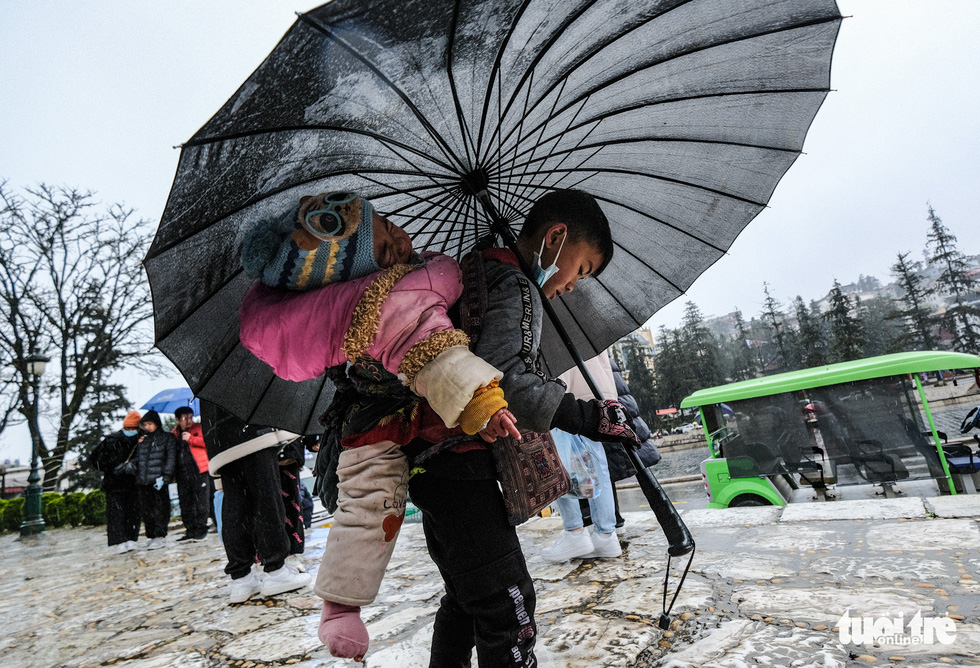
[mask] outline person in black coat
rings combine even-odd
[[[637,403],[630,390],[615,359],[610,355],[611,366],[615,382],[618,399],[632,419],[635,432],[641,442],[641,446],[636,452],[642,464],[647,467],[657,464],[662,457],[653,442],[650,428],[640,416]],[[615,444],[604,443],[609,468],[610,480],[614,482],[628,478],[635,475],[636,471],[622,446]],[[619,509],[618,497],[614,497],[616,501],[615,506],[616,528],[623,526],[624,522]]]
[[[106,524],[108,545],[115,548],[117,555],[134,550],[138,540],[140,524],[140,516],[135,475],[121,471],[117,472],[117,468],[128,462],[133,462],[131,468],[135,468],[135,456],[138,445],[138,426],[141,415],[136,411],[131,411],[124,419],[122,429],[111,433],[95,448],[89,457],[89,464],[104,473],[101,488],[106,496]]]
[[[149,541],[146,549],[158,549],[164,547],[171,513],[171,508],[168,485],[175,480],[177,456],[177,441],[173,434],[164,430],[157,411],[149,410],[140,420],[139,446],[136,453],[137,463],[136,481],[142,518]]]

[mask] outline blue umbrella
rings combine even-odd
[[[192,392],[188,387],[163,390],[140,407],[145,410],[154,410],[159,413],[169,414],[173,414],[176,409],[182,407],[191,407],[195,416],[199,415],[200,411],[200,400],[194,397]]]

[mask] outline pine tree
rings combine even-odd
[[[749,338],[741,311],[736,308],[735,315],[735,336],[731,343],[730,348],[731,353],[729,363],[730,376],[733,381],[746,380],[755,377],[755,369],[754,358],[748,342]]]
[[[131,404],[125,397],[125,389],[122,385],[104,383],[104,374],[98,373],[95,381],[92,396],[80,412],[82,418],[69,443],[70,450],[78,455],[79,466],[64,473],[63,480],[67,491],[80,491],[98,488],[102,480],[103,474],[87,465],[88,456],[104,437],[122,427],[122,419]]]
[[[831,343],[830,350],[832,362],[840,362],[858,359],[862,357],[865,340],[859,321],[854,317],[850,300],[842,291],[839,283],[835,278],[833,287],[830,293],[830,310],[823,316],[829,322]]]
[[[656,384],[658,389],[658,397],[663,405],[676,407],[687,396],[698,388],[691,355],[679,329],[671,330],[661,327],[659,335],[655,367]]]
[[[900,301],[905,307],[900,311],[904,324],[904,338],[902,345],[907,350],[931,350],[936,348],[937,344],[933,331],[933,323],[929,313],[930,309],[926,304],[932,292],[923,285],[923,278],[912,263],[908,261],[909,251],[904,254],[898,253],[896,264],[891,269],[903,293]]]
[[[656,408],[658,404],[654,374],[648,365],[647,361],[653,354],[647,342],[637,335],[629,335],[626,340],[626,347],[628,354],[625,363],[628,370],[628,384],[630,392],[636,401],[640,415],[647,424],[652,427],[656,424]]]
[[[879,297],[863,300],[857,299],[855,308],[865,340],[862,357],[870,357],[902,351],[904,338],[904,332],[901,322],[902,314],[895,308],[892,300]]]
[[[808,310],[801,296],[797,296],[794,302],[794,310],[798,325],[798,338],[802,356],[802,363],[805,368],[820,366],[827,364],[828,360],[827,351],[829,349],[820,318],[814,314],[814,309]]]
[[[787,348],[787,342],[783,324],[784,317],[781,311],[781,303],[772,296],[768,288],[768,283],[764,283],[765,298],[761,315],[763,320],[772,332],[775,345],[774,365],[776,370],[783,370],[789,366],[790,358]]]
[[[714,337],[705,325],[703,316],[694,302],[686,302],[683,326],[683,338],[686,350],[692,368],[697,389],[714,386],[721,383],[721,376],[717,361],[718,345]]]
[[[980,352],[980,309],[966,302],[968,295],[975,294],[978,282],[967,273],[967,264],[963,254],[955,247],[956,237],[943,225],[930,204],[928,218],[930,225],[930,231],[927,236],[932,248],[929,263],[941,267],[941,273],[937,280],[937,286],[942,293],[953,297],[954,306],[948,306],[943,317],[944,326],[953,336],[953,349],[963,352],[974,353]]]

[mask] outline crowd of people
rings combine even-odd
[[[248,437],[247,426],[234,421],[232,426],[220,424],[234,416],[220,414],[221,409],[203,401],[202,422],[195,421],[192,407],[179,407],[174,411],[175,428],[166,432],[157,411],[132,411],[124,418],[122,428],[106,436],[89,457],[92,466],[103,472],[102,490],[106,493],[106,521],[108,545],[116,555],[137,549],[141,524],[145,527],[146,550],[165,548],[172,511],[169,484],[176,482],[183,534],[177,541],[201,542],[222,524],[221,538],[229,561],[225,570],[232,578],[230,601],[241,604],[253,595],[272,596],[304,587],[311,580],[300,557],[304,550],[305,530],[312,524],[312,499],[304,503],[303,484],[298,477],[305,455],[298,435],[268,429],[260,431],[275,433],[260,449]],[[252,571],[255,563],[263,564],[264,573]],[[215,514],[215,505],[222,509],[220,515]]]
[[[622,447],[638,448],[645,466],[659,458],[624,389],[618,388],[607,356],[601,360],[605,399],[590,398],[574,377],[565,382],[542,373],[537,364],[542,328],[542,295],[550,300],[573,290],[578,281],[601,273],[613,257],[613,243],[606,218],[594,197],[578,190],[554,190],[534,203],[517,237],[517,253],[484,240],[461,264],[439,253],[415,253],[410,236],[375,210],[369,201],[351,192],[303,196],[295,207],[257,225],[243,245],[242,265],[256,280],[241,304],[241,343],[285,380],[301,381],[328,373],[338,386],[331,406],[321,419],[324,429],[317,469],[319,494],[335,515],[313,591],[324,601],[318,635],[334,656],[362,659],[370,642],[359,608],[374,601],[400,530],[408,497],[421,510],[428,551],[444,579],[445,592],[434,622],[430,666],[468,666],[474,648],[481,666],[534,666],[535,590],[500,486],[495,459],[524,439],[542,434],[588,439],[597,446],[594,473],[604,492],[592,498],[584,518],[576,498],[557,499],[565,530],[544,557],[552,560],[615,557],[622,553],[615,530],[622,524],[612,480],[624,477]],[[201,423],[182,410],[173,433],[164,432],[156,412],[128,414],[121,430],[108,436],[93,461],[105,474],[109,544],[121,552],[133,548],[142,518],[152,549],[166,536],[169,507],[168,485],[176,480],[187,541],[204,538],[216,487],[222,496],[220,517],[233,603],[255,595],[270,596],[304,586],[311,578],[288,560],[303,549],[302,495],[297,472],[306,455],[297,435],[243,422],[216,403],[201,401]],[[133,475],[120,471],[135,460]]]

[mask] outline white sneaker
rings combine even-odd
[[[311,580],[311,575],[304,573],[300,573],[285,565],[278,570],[266,573],[261,585],[261,596],[268,597],[295,590],[307,585]]]
[[[128,542],[125,542],[114,545],[114,553],[118,555],[119,554],[123,554],[128,552],[133,548],[130,548]]]
[[[252,596],[259,593],[262,587],[262,579],[253,572],[249,572],[248,575],[242,578],[232,580],[229,599],[231,603],[242,603],[248,600]]]
[[[594,548],[592,540],[585,530],[578,532],[563,531],[553,545],[542,550],[542,557],[546,560],[552,562],[563,562],[575,558],[579,558],[592,552]]]
[[[591,539],[595,549],[591,552],[582,556],[582,558],[611,558],[621,556],[622,550],[615,531],[607,534],[599,533],[593,533]]]
[[[137,541],[127,541],[125,544],[127,545],[128,549],[127,551],[131,551],[137,549],[138,545]]]
[[[150,550],[160,549],[165,547],[165,538],[158,537],[150,539],[147,545],[147,549]]]
[[[300,573],[305,573],[308,572],[300,554],[291,554],[285,558],[285,564],[289,566],[294,570]]]

